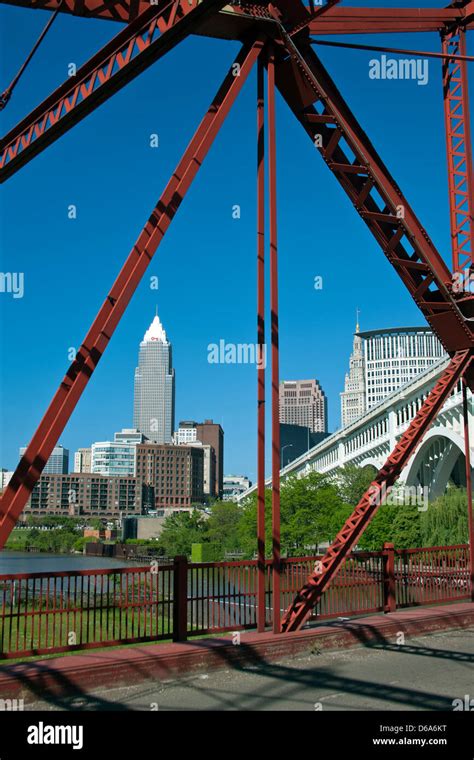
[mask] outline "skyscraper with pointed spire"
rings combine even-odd
[[[366,393],[365,372],[363,342],[360,335],[359,316],[359,310],[357,310],[356,323],[356,327],[353,342],[353,350],[350,359],[350,367],[349,372],[345,377],[345,388],[341,395],[341,418],[342,426],[344,427],[359,418],[366,411]]]
[[[175,374],[172,365],[172,348],[157,313],[140,343],[138,365],[135,371],[134,396],[134,426],[151,441],[159,444],[171,443],[174,429],[175,395]]]

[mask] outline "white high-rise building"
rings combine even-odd
[[[174,425],[175,387],[175,375],[172,366],[172,348],[157,314],[146,332],[140,345],[138,366],[135,371],[134,400],[134,427],[144,435],[152,442],[161,444],[172,442]]]
[[[341,421],[343,427],[349,424],[428,368],[446,356],[443,346],[431,330],[424,327],[390,328],[360,332],[357,324],[353,344],[353,350],[350,360],[350,372],[346,375],[345,389],[341,396]]]
[[[349,367],[349,373],[346,374],[344,392],[340,393],[341,399],[341,419],[343,427],[354,421],[364,414],[366,406],[365,371],[364,362],[363,341],[359,333],[359,325],[357,321],[353,344],[353,350],[350,358]]]
[[[443,346],[429,328],[420,327],[373,330],[359,333],[364,345],[366,404],[367,411],[400,387],[410,381],[419,374],[446,356]]]

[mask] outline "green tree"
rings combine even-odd
[[[199,511],[195,510],[191,513],[185,512],[181,512],[171,515],[165,519],[162,532],[157,543],[164,555],[171,557],[178,555],[185,555],[189,557],[191,554],[191,547],[193,543],[199,543],[205,541],[205,518]]]
[[[337,488],[326,476],[313,472],[302,478],[290,477],[281,483],[281,545],[282,553],[292,556],[301,556],[308,552],[313,552],[321,542],[331,540],[351,510],[342,501]],[[243,506],[242,516],[238,529],[242,548],[247,556],[253,556],[256,551],[257,497],[255,491]],[[266,538],[266,551],[268,557],[271,553],[271,489],[266,489],[265,498]]]
[[[216,549],[220,556],[224,556],[225,551],[232,551],[240,549],[239,523],[242,517],[242,508],[237,504],[231,501],[216,501],[211,506],[210,511],[210,515],[206,522],[205,539],[209,542],[215,545]]]
[[[348,464],[341,468],[338,473],[336,481],[338,490],[342,501],[354,507],[357,505],[361,498],[372,482],[376,474],[375,468],[370,465],[363,467],[358,467],[352,464]]]
[[[449,487],[446,493],[431,503],[426,511],[421,514],[420,522],[421,540],[423,546],[441,546],[467,543],[469,539],[466,490],[462,488]]]

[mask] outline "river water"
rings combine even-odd
[[[7,574],[44,572],[108,568],[129,567],[131,564],[119,559],[98,557],[81,555],[16,552],[0,551],[0,575]]]

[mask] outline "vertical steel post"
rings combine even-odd
[[[384,613],[396,612],[396,588],[395,581],[394,544],[390,542],[385,542],[383,546],[383,575],[384,597]]]
[[[273,592],[273,633],[281,633],[280,578],[281,569],[280,546],[280,433],[279,410],[279,336],[278,313],[278,268],[277,245],[277,210],[276,187],[276,134],[275,111],[275,61],[273,47],[269,45],[268,66],[268,90],[267,94],[268,104],[269,168],[269,198],[270,256],[271,312],[272,374],[272,551],[273,563],[272,570]]]
[[[173,642],[179,642],[186,641],[187,637],[187,578],[188,568],[187,557],[183,555],[179,555],[174,558],[173,567]]]
[[[258,570],[257,593],[257,628],[259,633],[265,631],[266,605],[265,591],[266,581],[265,554],[265,371],[266,363],[265,340],[265,317],[264,313],[265,303],[265,140],[264,63],[261,54],[258,60],[257,79],[257,343],[259,350],[259,360],[257,364],[257,525],[257,558]]]
[[[447,57],[443,62],[443,86],[448,172],[453,272],[463,272],[468,275],[474,264],[474,186],[472,160],[472,145],[471,140],[467,61]],[[458,28],[453,31],[442,35],[442,48],[444,54],[467,55],[466,34],[463,29]]]
[[[470,453],[469,420],[467,389],[467,384],[464,377],[462,382],[463,394],[463,406],[464,428],[465,455],[466,475],[466,487],[468,515],[469,543],[469,561],[471,601],[474,601],[474,522],[472,498],[472,483]]]

